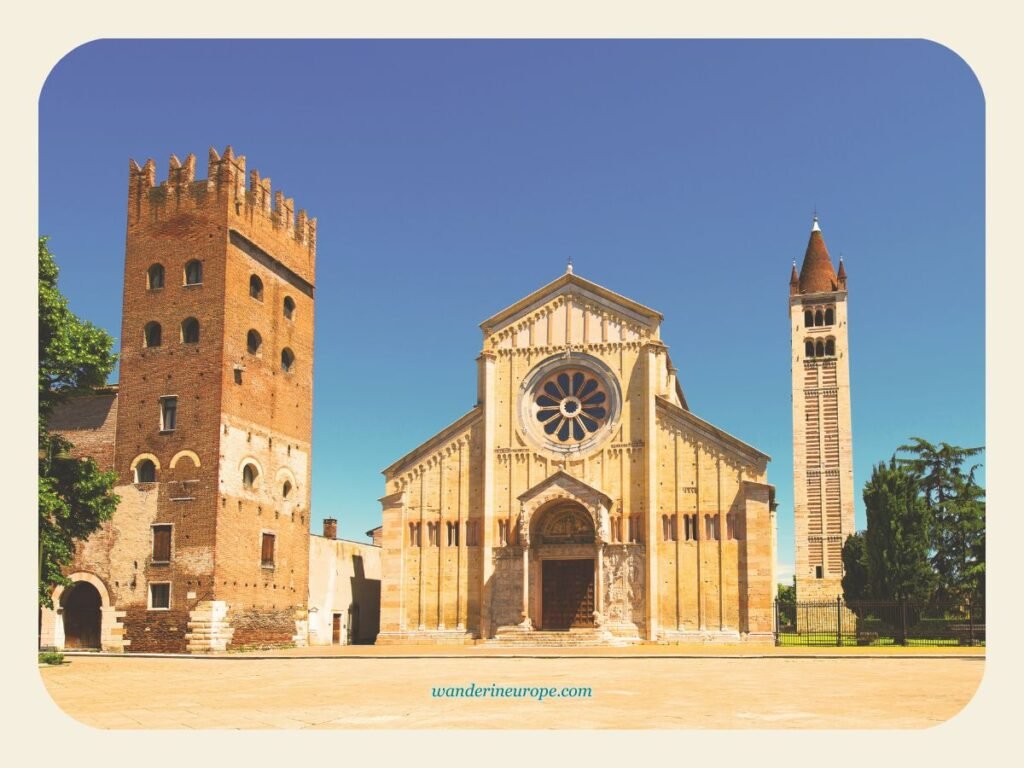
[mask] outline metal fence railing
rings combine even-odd
[[[983,600],[947,603],[906,600],[870,600],[845,602],[841,596],[831,601],[775,602],[775,629],[776,645],[841,646],[923,645],[978,645],[985,643],[985,612]]]

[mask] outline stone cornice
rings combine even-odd
[[[382,471],[386,478],[390,479],[404,469],[410,464],[425,457],[461,432],[469,427],[482,416],[483,408],[477,404],[472,410],[384,469]]]
[[[690,411],[683,409],[660,396],[656,396],[655,400],[661,414],[671,419],[676,419],[687,427],[696,431],[705,437],[712,440],[731,452],[736,454],[748,464],[757,464],[771,460],[770,456],[713,425],[697,416]]]
[[[652,329],[657,327],[664,317],[661,313],[574,274],[566,273],[517,302],[489,318],[480,324],[485,336],[489,336],[505,325],[534,310],[554,296],[568,294],[581,296],[596,303],[606,305],[608,309],[619,312],[625,316]]]

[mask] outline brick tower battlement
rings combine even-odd
[[[201,214],[213,219],[222,219],[229,229],[242,230],[260,249],[274,254],[277,260],[308,282],[313,283],[316,249],[317,221],[300,208],[296,217],[294,200],[279,190],[272,194],[271,178],[261,178],[257,169],[250,170],[246,184],[246,158],[233,152],[229,145],[221,156],[214,147],[209,149],[206,179],[196,180],[196,156],[190,153],[182,163],[177,156],[171,154],[167,178],[158,185],[155,160],[149,158],[142,166],[130,159],[128,221],[129,238],[135,229],[161,226],[185,213]]]

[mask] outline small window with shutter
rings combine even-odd
[[[266,567],[273,568],[275,564],[274,561],[275,535],[271,533],[262,533],[261,561],[261,566]]]
[[[172,525],[152,525],[153,537],[153,542],[152,563],[166,563],[170,561],[171,557],[171,547]]]

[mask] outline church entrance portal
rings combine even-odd
[[[99,649],[101,632],[101,597],[95,586],[80,580],[64,591],[60,601],[63,611],[64,647],[70,649]]]
[[[544,560],[542,572],[542,630],[567,630],[571,628],[594,626],[594,559],[575,559],[573,560]]]

